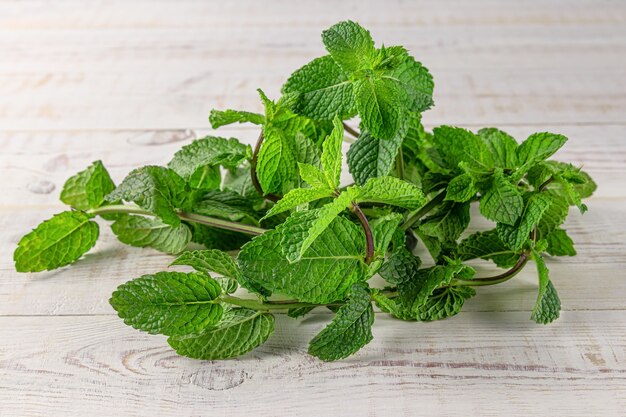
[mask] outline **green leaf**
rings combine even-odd
[[[203,184],[202,178],[208,174],[214,176],[217,171],[217,187],[213,186],[216,181],[210,181],[211,187],[203,187],[199,186],[193,187],[202,189],[219,187],[219,171],[207,169],[221,165],[227,168],[233,169],[237,167],[245,160],[250,158],[252,153],[250,146],[240,143],[237,139],[233,138],[227,139],[219,137],[208,136],[204,138],[194,141],[190,144],[185,146],[175,154],[172,160],[168,163],[168,167],[188,181],[193,177],[195,178],[194,184]]]
[[[187,265],[210,276],[210,272],[214,272],[223,276],[239,281],[241,274],[235,262],[229,254],[219,250],[198,250],[194,251],[188,251],[183,253],[169,265]]]
[[[312,339],[309,345],[308,353],[325,361],[333,361],[345,358],[355,353],[373,339],[371,330],[374,320],[374,312],[371,304],[370,293],[366,283],[355,283],[351,288],[348,301],[340,307],[332,321],[326,328]]]
[[[199,200],[194,203],[192,210],[194,213],[212,217],[216,217],[227,220],[234,221],[240,221],[254,224],[258,224],[259,215],[251,205],[255,202],[232,191],[227,191],[207,190]]]
[[[248,112],[228,109],[222,111],[213,109],[210,113],[209,120],[213,129],[216,129],[222,126],[234,123],[252,123],[258,125],[265,123],[265,117],[260,114]]]
[[[470,220],[469,203],[456,203],[444,202],[440,207],[436,213],[423,219],[419,228],[421,232],[429,236],[434,237],[442,241],[456,241],[467,227]]]
[[[186,225],[182,223],[175,227],[166,224],[156,218],[149,218],[141,216],[127,215],[122,215],[117,218],[115,222],[111,225],[112,230],[121,242],[132,246],[141,247],[150,247],[165,253],[177,254],[185,250],[191,239],[192,235],[190,230]]]
[[[262,203],[263,199],[258,194],[252,180],[249,164],[244,164],[242,167],[232,170],[227,171],[222,183],[222,191],[230,191],[238,194],[252,202],[258,201]]]
[[[333,129],[332,131],[325,140],[322,146],[323,149],[321,159],[322,169],[327,179],[327,183],[330,188],[334,190],[339,186],[342,163],[342,145],[344,133],[343,125],[340,119],[336,115],[333,121]]]
[[[504,176],[501,169],[496,169],[489,188],[480,201],[480,211],[482,215],[491,220],[513,226],[522,214],[524,206],[524,201],[517,187],[511,184],[508,179]]]
[[[131,172],[115,190],[106,197],[110,201],[117,201],[122,200],[131,201],[154,214],[167,224],[176,227],[181,223],[175,209],[183,206],[190,193],[185,181],[175,172],[171,169],[155,166],[145,166]]]
[[[542,216],[538,226],[539,237],[544,238],[561,225],[563,224],[569,212],[569,205],[567,200],[558,192],[552,190],[542,191],[542,195],[550,200],[549,206]]]
[[[94,246],[99,234],[98,224],[90,220],[91,216],[81,212],[73,211],[67,211],[56,215],[38,225],[34,230],[22,237],[14,254],[15,267],[18,272],[36,272],[55,269],[73,263]]]
[[[349,169],[356,183],[361,185],[371,178],[378,177],[383,177],[389,175],[393,169],[398,151],[402,144],[403,137],[401,132],[390,139],[385,140],[377,139],[365,130],[361,132],[358,140],[351,145],[347,153],[347,161]]]
[[[357,107],[362,123],[373,136],[382,139],[392,139],[398,132],[400,128],[403,115],[403,108],[400,104],[401,92],[396,81],[386,78],[366,78],[354,82],[355,99]]]
[[[95,161],[86,169],[69,178],[65,183],[59,199],[64,203],[78,210],[87,210],[97,208],[105,203],[105,196],[116,188],[108,172],[101,161]]]
[[[330,203],[317,210],[309,210],[306,222],[300,216],[292,216],[286,220],[285,224],[287,228],[291,229],[289,234],[285,235],[281,244],[288,260],[291,262],[296,262],[301,259],[304,254],[315,241],[333,221],[339,214],[351,205],[353,198],[353,194],[350,188],[342,193]]]
[[[323,198],[332,196],[333,192],[326,188],[297,188],[290,191],[277,202],[267,213],[264,218],[267,218],[286,211],[291,210],[301,205]]]
[[[399,225],[402,220],[403,216],[398,213],[391,213],[370,221],[374,242],[375,254],[381,257],[384,257],[391,242],[397,230]]]
[[[405,104],[407,109],[411,111],[420,113],[430,108],[433,104],[432,94],[433,96],[434,83],[432,77],[427,68],[407,55],[404,62],[400,64],[397,68],[385,73],[382,77],[391,79],[397,82],[402,88],[404,95],[402,100]]]
[[[435,290],[432,295],[428,298],[424,304],[420,306],[418,316],[421,321],[430,321],[439,320],[454,316],[460,312],[466,300],[474,296],[476,292],[473,288],[466,286],[461,286],[457,287],[448,287]]]
[[[545,160],[555,153],[559,149],[564,145],[567,140],[566,136],[545,132],[540,133],[536,133],[528,137],[517,149],[517,157],[521,167],[520,170],[524,172],[537,163]]]
[[[401,247],[393,252],[387,261],[383,265],[379,271],[380,276],[388,282],[392,284],[399,284],[405,281],[412,279],[418,271],[421,264],[421,261],[419,257],[414,255],[405,248]]]
[[[492,155],[495,167],[505,169],[515,169],[518,165],[517,150],[518,146],[517,141],[507,133],[495,128],[483,128],[478,131],[478,135],[482,138],[487,145]]]
[[[503,268],[510,267],[515,264],[520,255],[516,252],[510,249],[502,242],[498,236],[497,231],[495,229],[485,232],[476,232],[460,242],[456,249],[456,255],[459,260],[464,261],[477,258],[493,260],[498,266]]]
[[[218,249],[226,251],[239,249],[240,247],[251,239],[250,235],[238,232],[215,228],[196,223],[190,223],[189,225],[192,231],[192,242],[199,243],[209,249]]]
[[[184,335],[193,333],[218,323],[222,315],[223,310],[218,298],[221,293],[221,287],[216,281],[201,273],[159,272],[153,275],[145,275],[120,285],[113,294],[109,302],[126,324],[140,330],[153,334],[176,335]]]
[[[305,163],[298,163],[298,166],[301,178],[311,186],[318,189],[327,189],[331,194],[334,189],[329,187],[327,183],[327,179],[323,172],[317,167],[313,165]]]
[[[494,164],[492,155],[487,145],[482,139],[471,132],[462,128],[447,126],[441,126],[433,129],[433,143],[443,163],[444,167],[460,173],[459,164],[463,163],[473,170],[484,172],[493,169]]]
[[[541,219],[544,213],[548,208],[550,204],[550,199],[541,194],[534,194],[528,199],[522,215],[513,226],[501,223],[497,223],[496,230],[499,238],[510,248],[516,251],[520,250],[528,239],[530,234],[534,227]]]
[[[237,308],[224,312],[222,319],[218,325],[206,329],[200,333],[183,336],[173,336],[167,339],[170,346],[180,355],[196,359],[209,360],[216,360],[234,358],[245,354],[264,343],[274,331],[274,318],[271,314],[257,312],[253,310]]]
[[[560,314],[561,304],[557,293],[549,277],[549,271],[542,256],[538,252],[533,252],[533,258],[537,266],[537,270],[539,278],[539,290],[537,300],[532,312],[531,319],[540,324],[547,324],[557,319]]]
[[[325,304],[344,299],[352,284],[363,279],[368,269],[363,260],[365,252],[365,240],[363,232],[359,227],[343,217],[337,217],[315,241],[298,262],[290,263],[282,252],[281,241],[286,236],[309,229],[301,224],[311,222],[311,217],[316,218],[311,212],[297,212],[291,215],[291,221],[263,234],[244,246],[238,256],[238,263],[246,284],[251,283],[265,289],[270,293],[274,292],[292,297],[304,302]]]
[[[351,21],[344,21],[334,25],[328,29],[322,32],[322,40],[327,50],[335,61],[345,72],[349,73],[366,68],[370,65],[375,55],[374,43],[369,32],[358,24]]]
[[[469,201],[475,196],[478,190],[476,189],[472,175],[465,173],[460,175],[459,175],[452,179],[447,186],[445,200],[448,201],[460,202],[460,203]]]
[[[405,308],[409,309],[416,317],[421,319],[421,314],[426,314],[424,308],[427,309],[432,301],[431,297],[439,295],[435,293],[437,289],[442,289],[448,285],[454,278],[459,277],[466,279],[470,279],[474,274],[474,270],[468,266],[457,264],[439,265],[420,270],[409,279],[404,281],[398,285],[399,296],[399,300]]]
[[[421,189],[413,184],[394,177],[370,178],[365,185],[360,190],[356,198],[358,202],[367,202],[387,204],[404,208],[411,210],[419,208],[425,204],[426,199]]]
[[[268,127],[264,127],[264,132],[265,139],[258,155],[258,159],[256,171],[260,183],[262,188],[265,193],[276,193],[281,194],[289,190],[296,176],[296,163],[297,163],[294,146],[286,135],[284,131],[279,129]]]
[[[546,236],[547,247],[546,251],[551,255],[556,256],[576,256],[576,251],[574,247],[574,243],[565,230],[561,229],[556,229]]]
[[[351,118],[356,112],[352,83],[330,55],[326,55],[315,59],[292,74],[283,86],[281,91],[285,95],[294,95],[295,97],[292,108],[294,112],[313,119],[332,120],[335,115],[343,119]]]

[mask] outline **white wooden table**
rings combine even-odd
[[[626,3],[622,1],[390,1],[381,2],[289,1],[79,1],[0,1],[0,416],[159,416],[163,415],[270,416],[502,416],[557,415],[566,416],[624,415],[626,407],[626,82]],[[539,326],[528,320],[536,293],[536,278],[532,266],[506,285],[482,289],[458,317],[434,323],[404,323],[377,313],[373,342],[353,358],[328,365],[306,355],[307,342],[331,318],[323,310],[299,322],[278,316],[277,330],[266,345],[238,360],[205,363],[176,356],[162,337],[146,335],[125,326],[107,303],[113,288],[128,279],[164,268],[171,258],[153,251],[121,246],[107,229],[94,251],[73,267],[42,274],[18,274],[13,271],[12,252],[21,235],[63,207],[56,199],[65,178],[101,158],[117,181],[139,164],[164,164],[176,149],[209,131],[207,116],[211,107],[261,110],[255,89],[261,87],[274,98],[289,72],[323,53],[320,30],[348,17],[370,28],[377,42],[406,45],[433,72],[436,82],[436,108],[424,115],[428,127],[444,123],[470,127],[497,126],[522,139],[534,131],[557,131],[571,138],[558,157],[584,166],[600,184],[584,218],[574,212],[567,225],[580,255],[572,259],[549,259],[549,266],[563,304],[562,317],[551,326]],[[221,132],[252,142],[258,133],[250,127],[237,126]]]

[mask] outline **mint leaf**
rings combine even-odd
[[[252,123],[258,125],[265,123],[265,117],[260,114],[243,111],[233,110],[230,109],[221,111],[216,109],[210,111],[209,120],[213,129],[216,129],[222,126],[234,123]]]
[[[470,220],[469,207],[469,203],[454,203],[446,202],[440,206],[436,213],[423,219],[418,229],[423,233],[429,236],[434,237],[442,241],[456,241],[467,227]]]
[[[474,273],[473,269],[464,265],[453,264],[451,265],[438,265],[417,271],[410,279],[404,281],[398,285],[399,299],[402,305],[412,313],[416,318],[420,318],[424,311],[422,309],[428,306],[429,300],[434,294],[436,290],[447,286],[456,277],[461,277],[465,279],[470,279]]]
[[[295,298],[300,301],[322,304],[344,299],[352,284],[365,278],[367,267],[363,262],[365,250],[365,239],[362,231],[357,225],[342,217],[337,217],[313,243],[298,262],[290,263],[283,253],[281,242],[285,237],[308,229],[302,223],[311,221],[311,212],[298,212],[289,217],[293,220],[280,226],[254,239],[243,247],[238,257],[238,264],[246,284],[251,283],[267,290],[268,293],[279,293]]]
[[[385,140],[377,139],[366,130],[361,132],[359,139],[351,145],[347,153],[347,161],[349,170],[357,184],[361,185],[371,178],[378,177],[383,177],[389,175],[393,169],[397,154],[402,144],[403,137],[400,132],[390,139]]]
[[[358,24],[351,21],[344,21],[334,25],[322,33],[322,40],[327,50],[335,61],[345,72],[349,73],[363,69],[368,67],[372,61],[375,55],[374,43],[369,32]]]
[[[414,255],[405,248],[403,247],[394,251],[389,258],[383,265],[379,271],[380,276],[388,282],[392,284],[399,284],[405,281],[412,279],[418,272],[421,262],[420,258]]]
[[[491,153],[495,167],[506,169],[515,169],[518,165],[517,149],[518,147],[517,141],[507,133],[495,128],[483,128],[478,131],[478,135],[485,141]]]
[[[557,293],[549,277],[549,271],[542,256],[538,252],[533,252],[533,258],[537,266],[537,270],[539,278],[539,288],[538,297],[532,312],[531,319],[540,324],[547,324],[557,319],[560,314],[561,304]]]
[[[258,155],[257,170],[257,175],[262,188],[265,193],[276,193],[281,194],[289,190],[293,181],[296,176],[296,165],[297,161],[294,146],[286,135],[284,131],[266,126],[263,131],[265,138],[264,142]]]
[[[301,178],[311,186],[318,189],[325,189],[332,193],[335,189],[328,186],[326,175],[317,167],[313,165],[305,163],[298,163],[298,166]]]
[[[130,201],[153,213],[165,223],[175,227],[179,225],[180,221],[175,209],[183,206],[189,195],[189,189],[184,181],[177,173],[170,169],[156,166],[146,166],[131,172],[115,190],[106,197],[108,201],[117,201],[121,200]]]
[[[78,210],[87,210],[97,208],[105,203],[105,196],[116,188],[108,172],[101,161],[95,161],[86,169],[69,178],[65,183],[59,199],[64,203]]]
[[[400,104],[401,96],[401,91],[396,81],[386,78],[367,78],[362,80],[358,80],[354,82],[354,91],[357,108],[363,124],[373,136],[382,139],[391,139],[396,135],[400,128],[403,109]]]
[[[445,201],[463,202],[466,202],[472,199],[476,194],[478,190],[476,189],[472,175],[465,173],[454,177],[449,183],[446,189]]]
[[[569,202],[559,193],[552,190],[542,191],[542,195],[547,198],[550,202],[549,206],[542,216],[538,226],[539,237],[543,238],[563,224],[569,212]]]
[[[203,225],[198,223],[190,223],[189,225],[192,231],[192,242],[203,245],[209,249],[217,249],[226,251],[239,249],[240,247],[251,239],[250,235],[245,234],[228,230],[220,229]]]
[[[477,258],[488,260],[493,260],[500,268],[507,268],[515,265],[520,254],[508,248],[499,238],[496,229],[484,232],[476,232],[460,242],[456,249],[456,255],[459,260],[464,261]]]
[[[262,199],[257,192],[252,181],[249,164],[242,164],[242,166],[234,170],[228,170],[222,182],[222,190],[236,193],[252,202],[262,202]]]
[[[188,251],[182,254],[169,265],[187,265],[192,267],[196,270],[204,273],[210,276],[210,272],[214,272],[223,276],[238,280],[241,274],[234,260],[227,253],[217,250],[198,250],[194,251]]]
[[[423,206],[426,201],[424,194],[417,186],[406,181],[393,177],[382,177],[378,178],[372,178],[359,190],[356,198],[358,202],[366,202],[387,204],[412,210]]]
[[[435,290],[431,296],[427,298],[426,302],[420,306],[418,314],[419,320],[428,321],[440,320],[446,318],[454,316],[460,312],[466,300],[474,296],[476,292],[473,288],[466,286],[460,286],[458,287],[447,287]]]
[[[207,190],[194,204],[192,210],[194,213],[212,217],[216,217],[227,220],[234,221],[238,221],[253,224],[258,224],[259,215],[253,206],[254,201],[251,200],[231,191],[227,191]]]
[[[526,172],[531,167],[537,163],[545,160],[551,156],[564,145],[567,140],[566,136],[545,132],[540,133],[536,133],[528,137],[517,149],[517,157],[522,171]]]
[[[224,312],[222,319],[218,325],[207,328],[195,334],[180,336],[173,336],[167,339],[170,346],[180,355],[196,359],[209,360],[216,360],[234,358],[245,354],[264,343],[274,331],[274,317],[270,314],[247,309],[238,308]]]
[[[146,275],[127,282],[119,286],[110,299],[110,303],[127,325],[152,334],[177,335],[184,335],[199,331],[209,326],[215,325],[221,318],[223,310],[218,298],[222,289],[216,281],[201,273],[159,272],[153,275]]]
[[[328,189],[312,188],[298,188],[290,191],[277,202],[266,214],[265,218],[267,218],[286,211],[291,210],[301,205],[323,198],[332,196],[332,191]]]
[[[219,165],[232,169],[237,167],[245,160],[250,158],[252,153],[250,146],[242,144],[236,139],[232,138],[228,139],[218,137],[209,136],[202,139],[196,140],[190,144],[185,146],[175,154],[172,160],[168,163],[168,167],[188,181],[190,181],[193,188],[204,189],[214,189],[220,186],[221,178],[218,167]],[[211,181],[204,180],[208,175]]]
[[[497,169],[492,177],[492,181],[487,191],[480,201],[480,211],[482,215],[491,220],[513,226],[522,214],[524,206],[524,201],[517,187],[511,184],[509,180],[504,176],[501,169]]]
[[[344,129],[341,121],[336,115],[333,121],[333,129],[332,131],[325,140],[322,146],[323,148],[321,160],[322,169],[327,179],[328,186],[333,190],[339,186],[342,163],[342,145],[344,133]]]
[[[285,221],[285,227],[290,229],[290,233],[285,235],[281,243],[284,252],[287,258],[291,262],[296,262],[302,258],[304,254],[315,241],[333,221],[339,214],[351,205],[353,198],[353,194],[349,188],[330,203],[317,210],[311,210],[307,212],[308,218],[304,219],[299,216],[292,216]]]
[[[501,223],[497,223],[496,230],[499,238],[510,248],[516,251],[520,250],[528,239],[531,232],[535,226],[541,219],[543,214],[548,208],[550,204],[550,200],[542,194],[534,194],[528,199],[522,215],[518,221],[512,226]]]
[[[398,231],[398,227],[401,221],[403,216],[397,213],[391,213],[375,219],[370,222],[374,240],[375,254],[381,257],[384,257],[391,242],[394,237],[394,234]]]
[[[556,229],[547,235],[546,239],[547,247],[546,251],[551,255],[556,256],[576,256],[576,251],[574,247],[574,243],[565,230],[561,229]]]
[[[405,104],[406,108],[414,112],[420,113],[430,108],[433,104],[432,94],[433,96],[434,83],[431,75],[427,69],[411,57],[406,54],[405,61],[396,68],[386,73],[381,77],[391,79],[397,82],[402,87],[401,91],[405,94],[402,100]]]
[[[72,211],[67,211],[56,215],[38,225],[33,231],[22,237],[14,254],[15,267],[18,272],[36,272],[55,269],[73,263],[94,246],[99,234],[98,224],[90,220],[92,217],[82,212]]]
[[[184,224],[180,224],[175,227],[168,225],[157,219],[131,215],[122,215],[117,218],[115,222],[111,225],[112,230],[121,242],[132,246],[141,247],[150,247],[165,253],[176,254],[184,251],[191,239],[192,235],[190,229]]]
[[[467,130],[460,128],[448,126],[441,126],[433,129],[433,143],[443,164],[442,166],[456,172],[460,172],[459,164],[463,163],[473,170],[484,172],[490,171],[494,165],[493,158],[485,142],[479,137]]]
[[[371,330],[374,320],[374,314],[371,302],[369,290],[366,283],[355,283],[351,288],[348,301],[340,307],[332,321],[326,328],[312,339],[309,345],[308,353],[325,361],[333,361],[345,358],[355,353],[373,339]]]
[[[282,88],[281,92],[285,95],[295,95],[292,110],[297,113],[313,119],[332,120],[334,116],[339,116],[342,120],[354,116],[356,112],[352,83],[340,67],[331,56],[327,55],[315,59],[292,74]]]

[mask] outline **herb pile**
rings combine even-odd
[[[451,126],[440,126],[427,133],[421,124],[421,113],[431,107],[434,84],[430,73],[401,46],[376,48],[369,32],[353,21],[338,23],[321,34],[328,54],[315,59],[293,73],[282,88],[282,96],[275,102],[259,91],[265,114],[234,110],[212,110],[209,119],[213,128],[234,123],[258,124],[261,134],[254,149],[233,138],[208,137],[194,141],[177,152],[167,166],[146,166],[132,171],[117,187],[100,161],[66,181],[60,200],[72,208],[54,216],[22,238],[14,255],[16,270],[26,272],[49,270],[73,263],[95,245],[99,232],[96,215],[107,221],[122,243],[179,255],[171,264],[192,267],[194,272],[163,271],[133,279],[119,286],[109,301],[126,324],[149,333],[169,336],[168,343],[181,355],[201,359],[225,359],[242,355],[263,344],[274,330],[274,311],[284,311],[295,319],[324,306],[336,314],[327,327],[311,340],[308,353],[328,362],[352,355],[372,340],[373,306],[402,320],[421,321],[438,320],[458,314],[466,300],[475,295],[475,287],[501,283],[513,278],[530,260],[537,265],[539,289],[531,319],[544,325],[559,317],[560,300],[550,279],[545,256],[575,256],[573,242],[562,227],[571,205],[585,212],[583,201],[596,187],[589,175],[570,164],[548,160],[567,140],[562,134],[535,133],[520,143],[503,131],[489,127],[475,132]],[[467,235],[471,205],[475,203],[482,216],[496,223],[492,229]],[[467,260],[487,259],[506,271],[492,277],[477,277]],[[343,140],[352,142],[345,158],[355,184],[340,186]],[[425,267],[412,250],[422,244],[433,258]],[[378,273],[388,284],[382,288],[369,287],[368,280]],[[360,134],[342,122],[359,116]],[[209,249],[186,251],[192,241]],[[232,295],[240,287],[256,297]],[[224,251],[239,250],[235,260]]]

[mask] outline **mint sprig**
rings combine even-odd
[[[264,114],[231,109],[210,111],[209,121],[214,128],[238,122],[256,125],[260,136],[253,148],[235,138],[208,136],[184,146],[166,165],[136,168],[116,187],[100,160],[68,179],[60,195],[69,209],[42,223],[21,239],[14,254],[16,271],[27,272],[50,270],[75,263],[95,245],[103,219],[122,243],[179,255],[170,265],[190,271],[162,271],[129,280],[114,292],[109,302],[126,324],[145,332],[169,336],[168,343],[178,354],[199,359],[226,359],[243,355],[265,342],[274,331],[274,312],[284,312],[297,319],[322,306],[336,313],[326,328],[311,340],[308,352],[324,361],[340,360],[361,350],[373,338],[374,306],[400,320],[435,321],[456,315],[478,287],[498,284],[514,278],[529,262],[537,264],[538,294],[530,319],[545,325],[559,317],[561,304],[547,267],[551,256],[576,256],[574,242],[564,227],[571,206],[587,211],[584,202],[597,188],[591,177],[578,167],[549,159],[568,141],[564,136],[548,132],[535,133],[520,143],[506,132],[490,127],[474,132],[454,126],[439,126],[428,132],[422,124],[422,112],[432,106],[433,82],[429,71],[401,46],[377,47],[368,31],[355,22],[345,20],[324,31],[321,37],[328,54],[315,59],[294,72],[282,87],[282,97],[272,100],[258,89]],[[478,259],[493,263],[504,271],[484,277],[466,262]],[[478,213],[496,225],[472,234],[466,233],[472,213]],[[344,142],[352,143],[345,157],[355,184],[341,184]],[[412,252],[416,243],[425,247],[433,259],[423,261]],[[382,288],[371,287],[369,281],[377,274],[388,283]],[[359,132],[350,126],[350,119],[359,116]],[[191,247],[192,242],[208,247],[203,250]],[[344,138],[346,132],[357,140]]]

